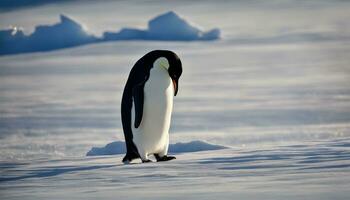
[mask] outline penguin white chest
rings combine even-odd
[[[150,71],[150,75],[144,86],[144,99],[142,120],[140,125],[137,129],[132,125],[133,140],[139,151],[141,157],[146,157],[150,154],[155,154],[166,155],[167,153],[169,141],[169,132],[173,103],[174,89],[172,80],[168,74],[167,70],[161,67],[153,67]],[[134,106],[133,104],[132,113],[132,124],[134,124],[134,119],[135,113]]]

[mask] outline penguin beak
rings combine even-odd
[[[172,79],[173,84],[174,88],[174,96],[176,96],[178,91],[178,79],[174,79],[176,80]]]

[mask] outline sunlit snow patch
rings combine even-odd
[[[224,146],[207,143],[203,141],[197,140],[189,142],[183,143],[180,142],[175,144],[170,144],[169,147],[169,152],[172,153],[176,153],[193,152],[202,151],[217,150],[229,148]],[[120,141],[118,141],[110,143],[103,147],[94,147],[85,155],[89,156],[106,155],[124,154],[126,151],[124,142]]]

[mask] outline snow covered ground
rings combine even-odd
[[[122,27],[140,27],[153,17],[171,9],[190,22],[207,28],[218,27],[221,31],[223,39],[215,41],[174,42],[164,41],[121,41],[101,43],[42,53],[0,56],[0,199],[165,199],[349,199],[350,145],[350,76],[349,3],[340,0],[332,4],[326,1],[308,1],[299,4],[292,0],[288,0],[281,3],[256,1],[252,3],[219,1],[214,4],[207,1],[196,3],[185,1],[172,1],[168,4],[157,1],[107,1],[97,4],[91,1],[74,1],[0,12],[0,26],[15,24],[28,28],[41,24],[53,24],[61,13],[71,16],[90,27],[89,31],[97,35],[106,30],[117,30]],[[138,58],[153,49],[172,49],[182,58],[184,71],[179,83],[179,92],[174,101],[174,110],[170,134],[171,143],[188,143],[190,147],[197,147],[183,153],[176,153],[177,159],[169,162],[125,165],[121,163],[122,155],[98,156],[85,156],[94,147],[103,147],[107,144],[123,140],[120,118],[120,103],[122,91],[129,71]],[[192,152],[203,144],[190,141],[203,141],[230,148],[226,149]]]
[[[277,146],[270,148],[251,148],[247,149],[241,148],[193,153],[177,154],[177,160],[164,163],[154,163],[125,165],[121,163],[122,156],[84,157],[74,157],[55,160],[41,159],[12,163],[2,164],[1,168],[4,173],[0,180],[3,199],[94,199],[98,198],[109,199],[235,199],[317,199],[321,200],[336,199],[349,199],[350,167],[350,139],[316,142],[300,143],[296,145],[284,146]]]

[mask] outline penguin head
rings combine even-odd
[[[163,68],[168,71],[168,73],[170,77],[172,80],[174,87],[174,95],[175,97],[178,91],[178,82],[180,77],[182,73],[182,65],[181,61],[177,55],[173,52],[165,50],[155,50],[157,51],[152,51],[157,55],[156,59],[155,57],[154,66],[158,66]]]
[[[178,87],[179,87],[178,81],[182,73],[182,64],[179,58],[175,55],[176,57],[175,59],[170,61],[169,64],[168,72],[173,82],[174,88],[174,95],[175,97],[178,91]]]

